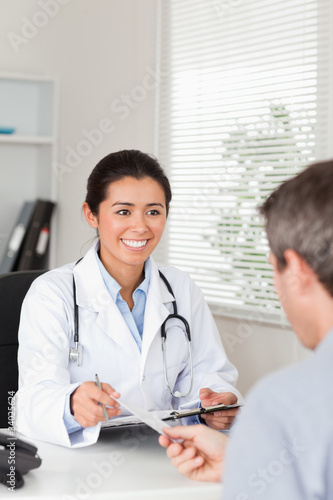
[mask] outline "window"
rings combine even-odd
[[[257,205],[280,183],[314,161],[328,157],[329,37],[329,0],[290,0],[277,2],[272,0],[162,0],[160,12],[161,67],[162,77],[159,99],[159,127],[158,156],[168,173],[173,192],[173,198],[162,255],[163,261],[188,271],[204,293],[214,312],[236,316],[258,312],[271,321],[285,321],[274,290],[272,272],[267,260],[268,247],[261,220],[256,212]]]

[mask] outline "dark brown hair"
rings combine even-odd
[[[102,159],[95,167],[88,178],[87,187],[86,201],[94,215],[98,215],[100,205],[107,197],[110,184],[126,177],[132,177],[139,180],[148,177],[156,181],[163,189],[165,196],[167,215],[172,195],[170,185],[167,177],[156,158],[150,155],[137,150],[125,150],[111,153]]]
[[[319,280],[333,297],[333,160],[317,163],[308,167],[295,177],[281,184],[266,200],[258,210],[265,218],[265,226],[270,247],[278,262],[279,269],[283,270],[286,264],[284,253],[287,249],[292,249],[304,259],[316,274]]]

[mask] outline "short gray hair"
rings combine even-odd
[[[314,164],[308,167],[296,176],[280,185],[266,200],[259,208],[260,214],[264,216],[266,232],[270,247],[278,262],[278,266],[281,271],[286,265],[284,253],[287,249],[292,249],[304,259],[316,274],[319,280],[333,297],[333,160]]]

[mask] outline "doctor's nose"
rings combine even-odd
[[[136,216],[134,220],[132,221],[131,230],[134,232],[141,234],[145,233],[148,229],[146,222],[143,216]]]

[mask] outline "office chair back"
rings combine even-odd
[[[37,270],[39,271],[21,271],[0,275],[0,428],[4,428],[8,427],[8,399],[11,394],[16,392],[18,388],[18,368],[17,361],[18,339],[18,331],[20,316],[22,302],[32,282],[45,271]]]

